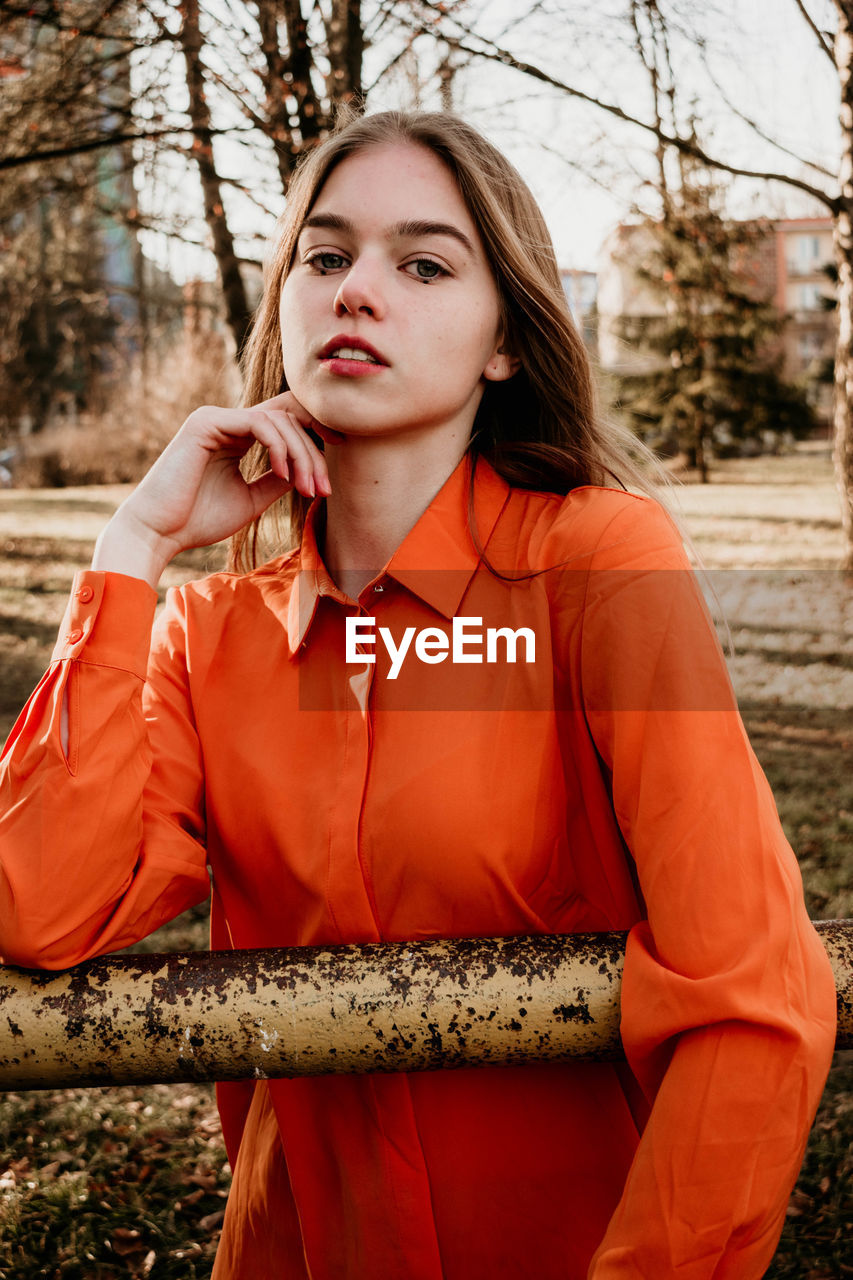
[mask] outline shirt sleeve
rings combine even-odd
[[[590,1280],[653,1276],[658,1280],[758,1280],[772,1258],[830,1062],[835,1038],[835,990],[828,958],[806,914],[798,864],[783,834],[773,799],[741,723],[719,644],[678,534],[658,503],[628,496],[601,538],[589,573],[581,645],[582,701],[610,785],[616,817],[635,865],[647,917],[629,933],[622,992],[622,1038],[629,1065],[653,1105],[616,1212],[590,1267]]]
[[[62,968],[133,943],[210,893],[204,845],[203,768],[187,684],[186,658],[182,650],[181,597],[172,592],[166,625],[169,641],[155,671],[147,675],[156,594],[145,582],[119,574],[86,571],[77,575],[50,667],[18,719],[0,759],[0,946],[3,962],[31,967]],[[61,731],[62,705],[67,707],[68,741],[64,750]]]

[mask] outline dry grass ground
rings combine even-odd
[[[788,457],[721,463],[710,486],[684,485],[673,496],[708,573],[711,608],[723,607],[735,650],[729,664],[751,738],[776,794],[782,820],[801,861],[809,909],[814,917],[853,917],[853,783],[850,766],[853,696],[853,594],[840,573],[841,533],[827,450],[813,446]],[[209,1087],[163,1086],[153,1089],[7,1095],[0,1103],[0,1280],[54,1277],[106,1280],[137,1275],[187,1280],[209,1276],[228,1178]],[[127,489],[119,487],[0,492],[0,739],[48,662],[73,571],[87,561],[96,533]],[[839,1055],[825,1093],[778,1253],[769,1274],[775,1280],[831,1280],[853,1274],[851,1146],[853,1135],[853,1070],[849,1055]],[[167,927],[146,944],[162,950],[204,946],[204,924],[198,912]],[[207,553],[193,553],[171,567],[165,586],[200,575],[210,563]]]

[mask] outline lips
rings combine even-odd
[[[363,339],[352,335],[338,335],[327,343],[320,351],[319,358],[323,360],[343,360],[370,366],[387,366],[388,362],[374,347]]]

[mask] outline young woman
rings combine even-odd
[[[212,945],[240,947],[631,929],[621,1005],[626,1065],[576,1063],[223,1085],[219,1104],[234,1180],[214,1276],[371,1280],[761,1277],[772,1256],[833,1047],[835,991],[825,954],[805,914],[798,870],[735,708],[721,655],[671,521],[642,488],[628,454],[595,420],[587,361],[565,305],[549,235],[522,179],[484,139],[451,115],[389,113],[354,121],[311,154],[289,196],[246,362],[247,408],[197,410],[100,536],[92,569],[78,575],[52,665],[18,722],[4,755],[0,904],[3,953],[7,962],[58,968],[133,942],[213,890]],[[157,579],[176,551],[233,535],[235,569],[174,591],[150,641]],[[258,566],[257,516],[286,494],[296,547]]]

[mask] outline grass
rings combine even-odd
[[[119,1276],[148,1276],[189,1280],[209,1276],[230,1181],[222,1153],[218,1118],[210,1089],[156,1086],[143,1090],[121,1089],[69,1090],[41,1095],[7,1094],[0,1103],[0,1132],[18,1135],[13,1154],[5,1151],[0,1184],[2,1235],[0,1274],[6,1280],[34,1280],[38,1277],[62,1277],[71,1280],[110,1280]]]
[[[837,567],[843,546],[827,448],[812,446],[787,457],[723,463],[709,486],[683,485],[674,497],[707,570],[711,608],[723,608],[734,648],[729,666],[753,744],[774,790],[784,827],[800,859],[809,910],[814,918],[853,917],[853,779],[850,767],[853,695],[853,598]],[[210,1276],[229,1178],[210,1086],[180,1085],[148,1088],[8,1094],[0,1102],[0,1280],[152,1277],[192,1279]],[[116,487],[0,492],[0,739],[49,660],[73,571],[87,561],[96,533],[127,489]],[[770,1280],[832,1280],[853,1274],[850,1207],[853,1202],[853,1053],[836,1055],[774,1262]],[[195,909],[139,945],[150,950],[199,949],[207,942],[204,909]],[[164,586],[187,580],[212,567],[207,552],[185,555],[170,568]]]

